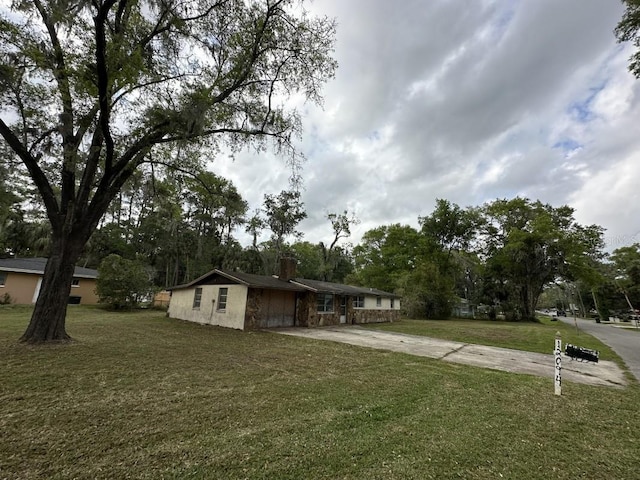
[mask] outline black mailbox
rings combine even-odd
[[[565,354],[573,359],[581,361],[588,361],[592,362],[597,363],[599,358],[599,351],[569,344],[568,343],[565,347]]]

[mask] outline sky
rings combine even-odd
[[[447,199],[465,208],[501,198],[521,196],[558,206],[571,205],[578,223],[603,225],[608,250],[640,242],[640,115],[640,83],[626,68],[634,47],[617,43],[613,31],[623,12],[623,3],[613,0],[537,0],[533,1],[429,0],[316,0],[306,7],[315,14],[335,17],[338,25],[334,56],[339,65],[335,78],[325,85],[323,108],[308,104],[302,105],[304,134],[296,145],[304,155],[302,199],[309,217],[298,226],[307,242],[331,241],[332,231],[326,213],[348,210],[360,220],[349,241],[356,245],[364,232],[377,226],[399,223],[418,227],[418,217],[432,213],[437,198]],[[233,181],[253,211],[261,205],[264,193],[275,194],[289,187],[286,160],[271,153],[242,152],[232,160],[222,157],[213,162],[213,171]],[[239,232],[242,243],[250,241]]]

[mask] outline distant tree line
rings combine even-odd
[[[500,199],[478,206],[464,208],[439,198],[432,213],[418,217],[419,228],[399,224],[385,225],[367,231],[358,245],[347,243],[357,219],[347,211],[327,214],[327,242],[306,242],[297,226],[308,215],[296,190],[264,195],[263,206],[249,215],[247,203],[231,182],[208,171],[195,176],[156,167],[155,171],[136,174],[125,184],[101,221],[80,257],[80,265],[97,268],[104,259],[114,254],[145,267],[145,277],[158,289],[188,282],[216,267],[259,274],[278,274],[278,258],[291,255],[298,260],[298,275],[306,278],[363,285],[401,294],[406,315],[418,318],[447,318],[461,302],[482,310],[491,319],[503,314],[508,320],[531,320],[541,303],[548,306],[580,308],[585,316],[595,309],[601,317],[640,305],[640,244],[622,247],[608,255],[604,252],[603,229],[596,225],[584,226],[577,223],[569,206],[556,207],[524,198]],[[28,182],[0,169],[0,246],[4,255],[25,256],[47,256],[50,235],[47,222],[42,217],[35,192],[24,187]],[[252,243],[244,248],[234,236],[243,229],[252,237]]]
[[[265,275],[278,274],[279,256],[288,255],[300,258],[300,275],[310,279],[342,281],[353,268],[349,250],[339,242],[350,235],[350,226],[358,220],[346,212],[327,214],[327,238],[332,238],[329,244],[301,241],[302,233],[297,230],[299,222],[307,216],[298,191],[286,190],[276,194],[265,194],[262,207],[249,215],[248,206],[233,183],[211,172],[203,172],[195,176],[157,167],[152,171],[138,171],[123,187],[100,222],[81,254],[78,265],[96,269],[104,258],[113,255],[144,264],[152,273],[152,285],[163,288],[191,281],[215,267]],[[0,255],[22,257],[47,256],[50,248],[51,228],[43,216],[36,191],[21,187],[29,184],[28,178],[10,177],[3,168],[0,172]],[[235,237],[236,232],[244,230],[254,238],[251,245],[243,247]],[[266,235],[268,240],[258,241]]]
[[[596,307],[600,316],[606,316],[609,303],[635,305],[640,301],[640,245],[618,249],[609,256],[604,253],[603,228],[596,225],[584,226],[577,223],[569,206],[554,207],[540,202],[518,197],[510,200],[498,199],[478,207],[463,207],[439,198],[432,213],[418,219],[420,228],[397,224],[379,227],[366,232],[361,243],[353,249],[354,272],[347,277],[349,281],[403,294],[403,307],[409,316],[421,318],[445,318],[452,314],[455,306],[464,303],[494,319],[501,315],[510,321],[533,320],[543,292],[554,286],[561,285],[572,290],[582,301],[575,300],[574,305],[580,304],[584,315]],[[630,302],[624,300],[623,289]]]

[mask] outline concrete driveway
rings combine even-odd
[[[367,329],[354,326],[333,326],[335,327],[270,329],[270,332],[319,340],[331,341],[437,359],[450,362],[516,373],[521,373],[553,378],[554,370],[554,358],[552,354],[544,354],[437,339],[427,337]],[[562,379],[566,381],[601,386],[621,387],[627,384],[623,371],[612,361],[601,361],[596,364],[575,361],[563,355],[562,368]],[[554,348],[550,344],[550,352]]]

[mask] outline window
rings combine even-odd
[[[334,311],[333,304],[333,294],[324,294],[320,293],[317,297],[317,311],[323,313],[329,313]]]
[[[8,274],[5,272],[0,272],[0,286],[5,286],[6,280]]]
[[[80,281],[80,279],[76,278],[75,277],[72,281],[71,286],[74,287],[79,287]]]
[[[376,307],[381,307],[382,305],[382,300],[380,296],[377,296],[376,299]]]
[[[353,307],[356,308],[364,308],[365,304],[365,299],[364,295],[360,295],[362,296],[357,296],[353,297]]]
[[[392,297],[390,300],[390,308],[393,309],[394,309],[394,300]]]
[[[225,311],[226,309],[228,292],[228,288],[220,288],[218,294],[218,302],[217,310],[220,311]]]
[[[193,304],[193,309],[199,309],[200,307],[202,296],[202,288],[199,287],[195,289]]]

